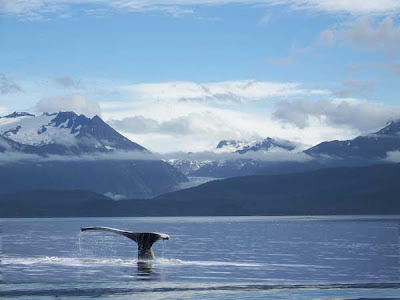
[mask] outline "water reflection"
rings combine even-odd
[[[137,264],[137,275],[140,277],[150,277],[153,273],[154,267],[154,263],[150,261],[138,261]]]

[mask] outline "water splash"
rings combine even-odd
[[[137,263],[138,259],[126,259],[102,257],[92,258],[94,257],[68,257],[46,256],[44,257],[30,257],[16,258],[8,257],[2,258],[2,264],[7,265],[21,265],[44,264],[54,264],[72,266],[81,266],[104,265],[132,265]],[[244,267],[259,267],[263,265],[261,264],[241,262],[206,261],[185,261],[178,259],[158,258],[151,262],[157,265],[165,265],[163,266],[172,265],[188,265],[211,266],[221,266]]]
[[[82,237],[82,233],[81,230],[78,234],[78,246],[79,256],[81,255],[82,251],[81,241]]]
[[[165,257],[165,247],[166,243],[165,242],[167,241],[162,240],[161,245],[161,256],[160,256],[163,260]]]

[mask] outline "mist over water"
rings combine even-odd
[[[30,299],[91,297],[123,299],[136,295],[158,299],[174,298],[197,299],[212,297],[219,299],[257,298],[280,299],[290,298],[303,299],[317,298],[324,299],[352,299],[380,297],[395,298],[400,294],[400,219],[395,217],[222,217],[215,218],[199,217],[187,218],[85,218],[53,219],[1,219],[2,242],[0,298],[20,297]],[[144,265],[137,262],[137,245],[132,241],[122,236],[107,232],[80,232],[80,228],[91,225],[112,227],[139,232],[161,232],[171,235],[171,240],[156,242],[153,247],[156,257],[153,263]]]

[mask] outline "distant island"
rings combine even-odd
[[[400,215],[400,187],[399,182],[400,164],[385,164],[363,167],[349,167],[331,168],[298,173],[264,176],[254,176],[238,177],[221,180],[212,181],[196,187],[165,194],[151,199],[113,200],[105,196],[86,191],[47,190],[22,192],[0,195],[0,217],[4,218],[15,217],[64,217],[137,216],[216,216],[233,215],[237,216],[276,215]]]

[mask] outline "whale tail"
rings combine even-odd
[[[152,246],[156,241],[161,240],[167,240],[170,238],[169,235],[161,233],[138,233],[127,231],[106,227],[83,227],[80,231],[95,230],[99,230],[113,232],[124,236],[129,238],[134,241],[138,244],[138,260],[151,260],[155,258],[153,253]]]

